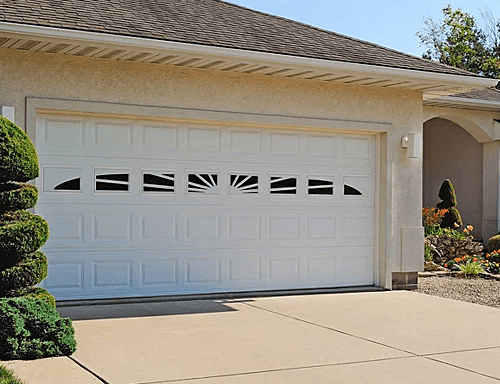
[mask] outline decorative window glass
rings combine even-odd
[[[297,195],[297,176],[281,175],[270,175],[270,195]]]
[[[362,194],[362,192],[355,188],[349,185],[345,184],[344,185],[344,195],[348,196],[349,195],[354,195],[361,196]]]
[[[97,170],[95,178],[95,190],[99,192],[103,191],[110,192],[108,191],[117,192],[125,192],[129,191],[129,173],[123,172],[117,172],[115,173],[111,171]]]
[[[78,178],[71,179],[63,182],[55,186],[54,189],[56,191],[80,191],[81,186],[80,184],[81,180],[79,176]]]
[[[175,193],[175,174],[170,172],[165,172],[143,171],[143,183],[142,190],[143,192],[162,193]]]
[[[308,177],[308,195],[321,195],[334,196],[334,181],[330,178],[324,178],[315,176],[317,177]]]
[[[345,175],[343,179],[344,196],[359,196],[368,197],[370,193],[370,180],[369,176],[361,175]]]
[[[254,195],[259,193],[258,179],[258,175],[244,174],[230,174],[230,180],[229,195],[249,195],[253,194]]]
[[[219,194],[219,188],[218,181],[219,179],[218,174],[208,173],[189,173],[187,179],[187,192],[197,194],[207,194],[214,195]]]

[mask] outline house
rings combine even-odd
[[[497,204],[499,115],[497,102],[482,101],[466,96],[489,91],[496,81],[335,33],[217,0],[93,1],[11,0],[0,2],[0,105],[4,113],[25,129],[37,147],[42,175],[35,181],[41,193],[36,212],[48,220],[52,234],[44,249],[49,259],[49,275],[42,285],[60,300],[92,299],[362,286],[380,286],[388,289],[413,287],[423,266],[422,185],[427,185],[423,199],[432,200],[432,190],[443,177],[440,158],[433,151],[464,144],[445,160],[470,187],[466,199],[455,182],[465,222],[473,221],[484,238],[498,230]],[[421,155],[424,132],[464,131],[458,145],[441,138],[432,141],[431,159]],[[474,175],[467,174],[469,158],[460,156],[474,140]],[[482,205],[482,216],[473,216]]]

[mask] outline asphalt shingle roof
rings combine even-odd
[[[451,97],[463,98],[468,99],[481,100],[497,102],[500,102],[500,90],[492,88],[487,89],[479,90],[452,95]]]
[[[219,0],[0,0],[0,22],[5,22],[111,34],[169,41],[247,50],[303,57],[447,74],[471,76],[479,76],[473,73],[406,54],[390,49],[287,19],[259,12]]]

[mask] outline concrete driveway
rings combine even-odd
[[[60,308],[61,315],[73,317],[77,336],[78,350],[72,357],[26,361],[7,362],[6,365],[31,384],[77,383],[144,384],[177,383],[237,384],[250,383],[403,383],[407,384],[464,383],[498,383],[500,379],[500,310],[492,308],[404,291],[332,294],[244,299],[153,303]]]

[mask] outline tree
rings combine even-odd
[[[500,24],[488,10],[481,14],[485,22],[488,35],[479,28],[474,17],[458,8],[454,11],[449,5],[442,10],[444,17],[442,21],[436,22],[430,17],[424,20],[425,28],[416,34],[423,45],[427,47],[427,51],[423,55],[423,57],[489,77],[496,78],[500,77],[500,49],[499,44]]]

